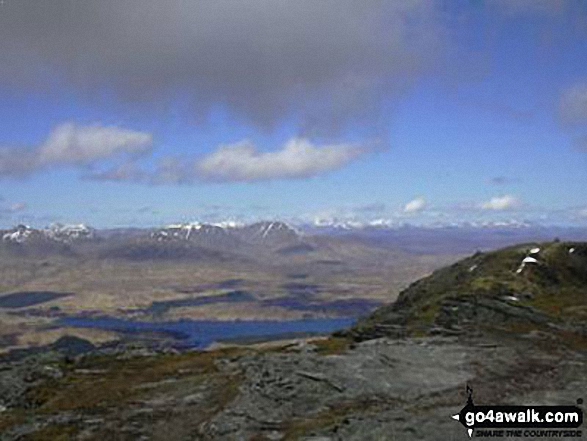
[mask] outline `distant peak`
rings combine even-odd
[[[94,229],[83,224],[69,225],[65,225],[56,223],[51,225],[47,228],[43,229],[35,229],[26,225],[20,224],[12,229],[5,232],[2,236],[3,241],[18,243],[24,243],[34,239],[49,240],[60,242],[68,242],[80,239],[88,239],[94,237]]]

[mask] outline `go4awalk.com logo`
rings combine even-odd
[[[468,436],[485,437],[524,437],[533,438],[550,437],[565,438],[582,436],[582,431],[578,429],[583,424],[583,410],[577,406],[492,406],[488,405],[476,406],[473,402],[473,391],[467,384],[467,403],[458,414],[452,415],[453,419],[459,421],[467,430]],[[582,400],[578,399],[576,404],[582,404]]]

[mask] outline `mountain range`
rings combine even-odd
[[[282,221],[263,221],[250,224],[227,221],[216,223],[178,223],[159,228],[136,228],[96,229],[83,224],[71,225],[54,224],[46,228],[33,228],[22,224],[0,232],[0,250],[22,253],[59,253],[74,254],[97,253],[103,257],[111,256],[147,259],[153,257],[193,257],[206,250],[221,254],[253,256],[265,253],[284,255],[308,254],[334,242],[359,243],[366,246],[419,254],[465,254],[480,250],[495,249],[517,243],[552,240],[556,238],[564,240],[587,240],[587,228],[567,227],[549,227],[515,223],[424,227],[407,225],[392,225],[382,222],[374,224],[343,223],[300,224],[295,226]]]

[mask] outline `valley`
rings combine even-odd
[[[339,319],[350,323],[395,300],[400,291],[416,280],[478,249],[491,249],[507,241],[560,234],[579,238],[587,234],[584,230],[555,231],[519,229],[464,229],[456,242],[453,230],[358,228],[324,229],[293,227],[282,222],[261,222],[251,225],[178,224],[159,229],[110,232],[79,225],[55,226],[41,231],[21,226],[0,233],[0,352],[49,344],[64,335],[73,335],[97,343],[144,339],[144,335],[133,328],[144,326],[151,330],[147,340],[159,344],[179,344],[168,329],[181,322],[192,326],[213,321],[231,327],[237,321],[289,323],[304,336],[303,323],[322,321],[326,333],[336,330]],[[91,324],[97,320],[117,320],[122,326],[99,327]],[[270,340],[279,336],[261,332]]]
[[[68,320],[114,319],[129,323],[159,323],[216,321],[229,324],[235,321],[280,321],[294,323],[343,319],[355,320],[394,298],[410,282],[457,258],[459,254],[423,254],[374,246],[360,237],[305,233],[279,222],[265,222],[253,226],[229,227],[189,224],[130,234],[113,235],[86,227],[76,226],[69,235],[67,228],[36,230],[21,226],[3,233],[0,245],[0,322],[1,351],[47,343],[63,334],[64,323]],[[122,333],[80,326],[72,334],[97,342],[138,337],[136,333]],[[337,328],[325,327],[327,333]]]

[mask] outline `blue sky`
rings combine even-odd
[[[175,221],[279,218],[301,221],[328,219],[368,221],[378,219],[423,224],[471,221],[527,221],[545,224],[587,225],[587,2],[532,0],[449,2],[367,2],[358,12],[353,2],[245,2],[246,10],[232,3],[137,2],[89,4],[58,0],[42,2],[8,0],[0,11],[0,137],[0,226],[23,222],[41,226],[54,222],[84,222],[96,226],[152,226]]]

